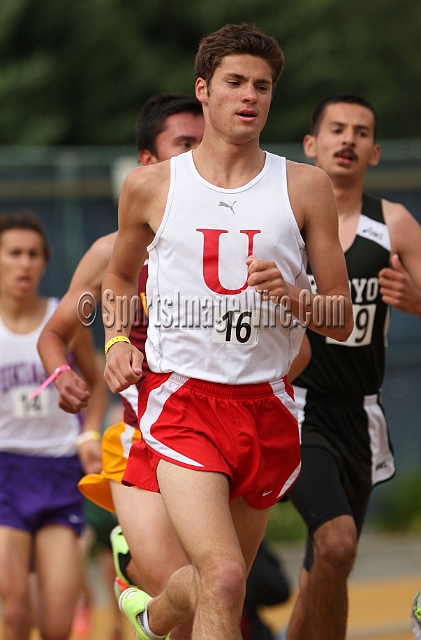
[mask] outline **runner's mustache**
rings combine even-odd
[[[346,147],[335,153],[335,157],[337,157],[345,153],[347,153],[351,155],[354,159],[358,159],[358,157],[354,150],[352,148]]]

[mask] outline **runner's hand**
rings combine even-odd
[[[392,306],[406,313],[412,313],[419,314],[421,305],[421,292],[417,287],[408,272],[403,266],[399,258],[398,254],[393,254],[390,262],[391,266],[383,269],[379,273],[379,278],[380,292],[383,302]]]
[[[261,296],[262,300],[271,300],[275,302],[279,302],[283,295],[287,294],[286,283],[280,271],[275,262],[267,260],[259,260],[256,256],[252,255],[247,258],[246,263],[248,267],[249,276],[248,281],[249,286],[253,287]]]
[[[87,383],[82,379],[72,370],[64,370],[55,381],[55,385],[59,392],[59,407],[63,410],[70,413],[77,413],[88,405],[90,395]]]
[[[122,391],[138,381],[142,374],[142,366],[143,356],[141,352],[132,345],[126,342],[120,342],[113,345],[109,350],[106,357],[106,364],[104,374],[104,378],[111,391],[115,393]]]

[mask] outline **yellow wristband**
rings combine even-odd
[[[126,342],[130,344],[131,344],[129,338],[128,338],[124,336],[116,336],[108,341],[105,346],[105,354],[106,356],[109,350],[115,343],[120,342]]]
[[[81,433],[76,439],[76,445],[79,446],[88,441],[92,440],[97,441],[95,440],[100,440],[101,437],[98,431],[92,430],[88,430],[86,431]]]

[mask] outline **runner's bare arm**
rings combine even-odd
[[[385,221],[388,227],[391,240],[391,256],[390,267],[382,269],[379,273],[380,292],[384,302],[406,313],[415,314],[421,317],[421,227],[406,208],[399,204],[382,200]]]
[[[38,350],[45,369],[49,375],[58,367],[69,362],[69,346],[82,322],[88,320],[100,298],[102,280],[111,255],[116,233],[112,233],[101,238],[94,243],[81,260],[74,274],[68,290],[62,299],[53,315],[44,327],[38,342]],[[89,384],[79,377],[75,371],[71,370],[62,372],[55,382],[60,394],[60,407],[65,410],[74,413],[87,406],[89,398]]]
[[[333,192],[329,178],[322,170],[307,165],[288,162],[287,168],[289,198],[299,227],[306,243],[306,249],[318,289],[317,303],[323,310],[324,318],[328,318],[328,312],[332,299],[341,297],[343,308],[343,323],[332,322],[315,323],[313,314],[315,294],[308,293],[304,306],[300,288],[286,282],[276,265],[273,261],[259,260],[253,255],[246,260],[249,267],[249,285],[261,291],[269,291],[268,295],[279,299],[287,295],[291,304],[292,314],[304,322],[311,330],[343,342],[350,335],[353,325],[352,309],[345,260],[338,236],[338,216]]]
[[[112,321],[104,322],[106,345],[112,338],[124,336],[129,337],[131,323],[127,324],[120,321],[117,300],[120,295],[130,304],[130,300],[137,294],[138,275],[147,255],[147,247],[151,243],[163,217],[169,184],[169,162],[163,162],[158,164],[137,168],[131,171],[125,181],[121,192],[119,206],[119,228],[113,252],[103,284],[103,295],[107,297],[107,304],[111,311]],[[117,342],[108,350],[104,378],[113,393],[121,391],[137,381],[141,377],[143,356],[137,349],[127,342]]]

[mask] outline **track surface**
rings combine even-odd
[[[411,630],[409,617],[411,604],[415,594],[421,586],[421,573],[419,578],[415,577],[353,582],[350,587],[350,608],[348,634],[347,638],[362,640],[414,640]],[[106,606],[95,607],[93,618],[92,632],[85,640],[111,640],[110,617]],[[264,610],[262,613],[265,620],[274,631],[278,632],[288,620],[293,605],[294,595],[288,604]],[[133,640],[131,628],[127,623],[123,640]],[[39,640],[38,632],[34,632],[30,640]],[[72,636],[72,640],[81,640],[75,636]]]

